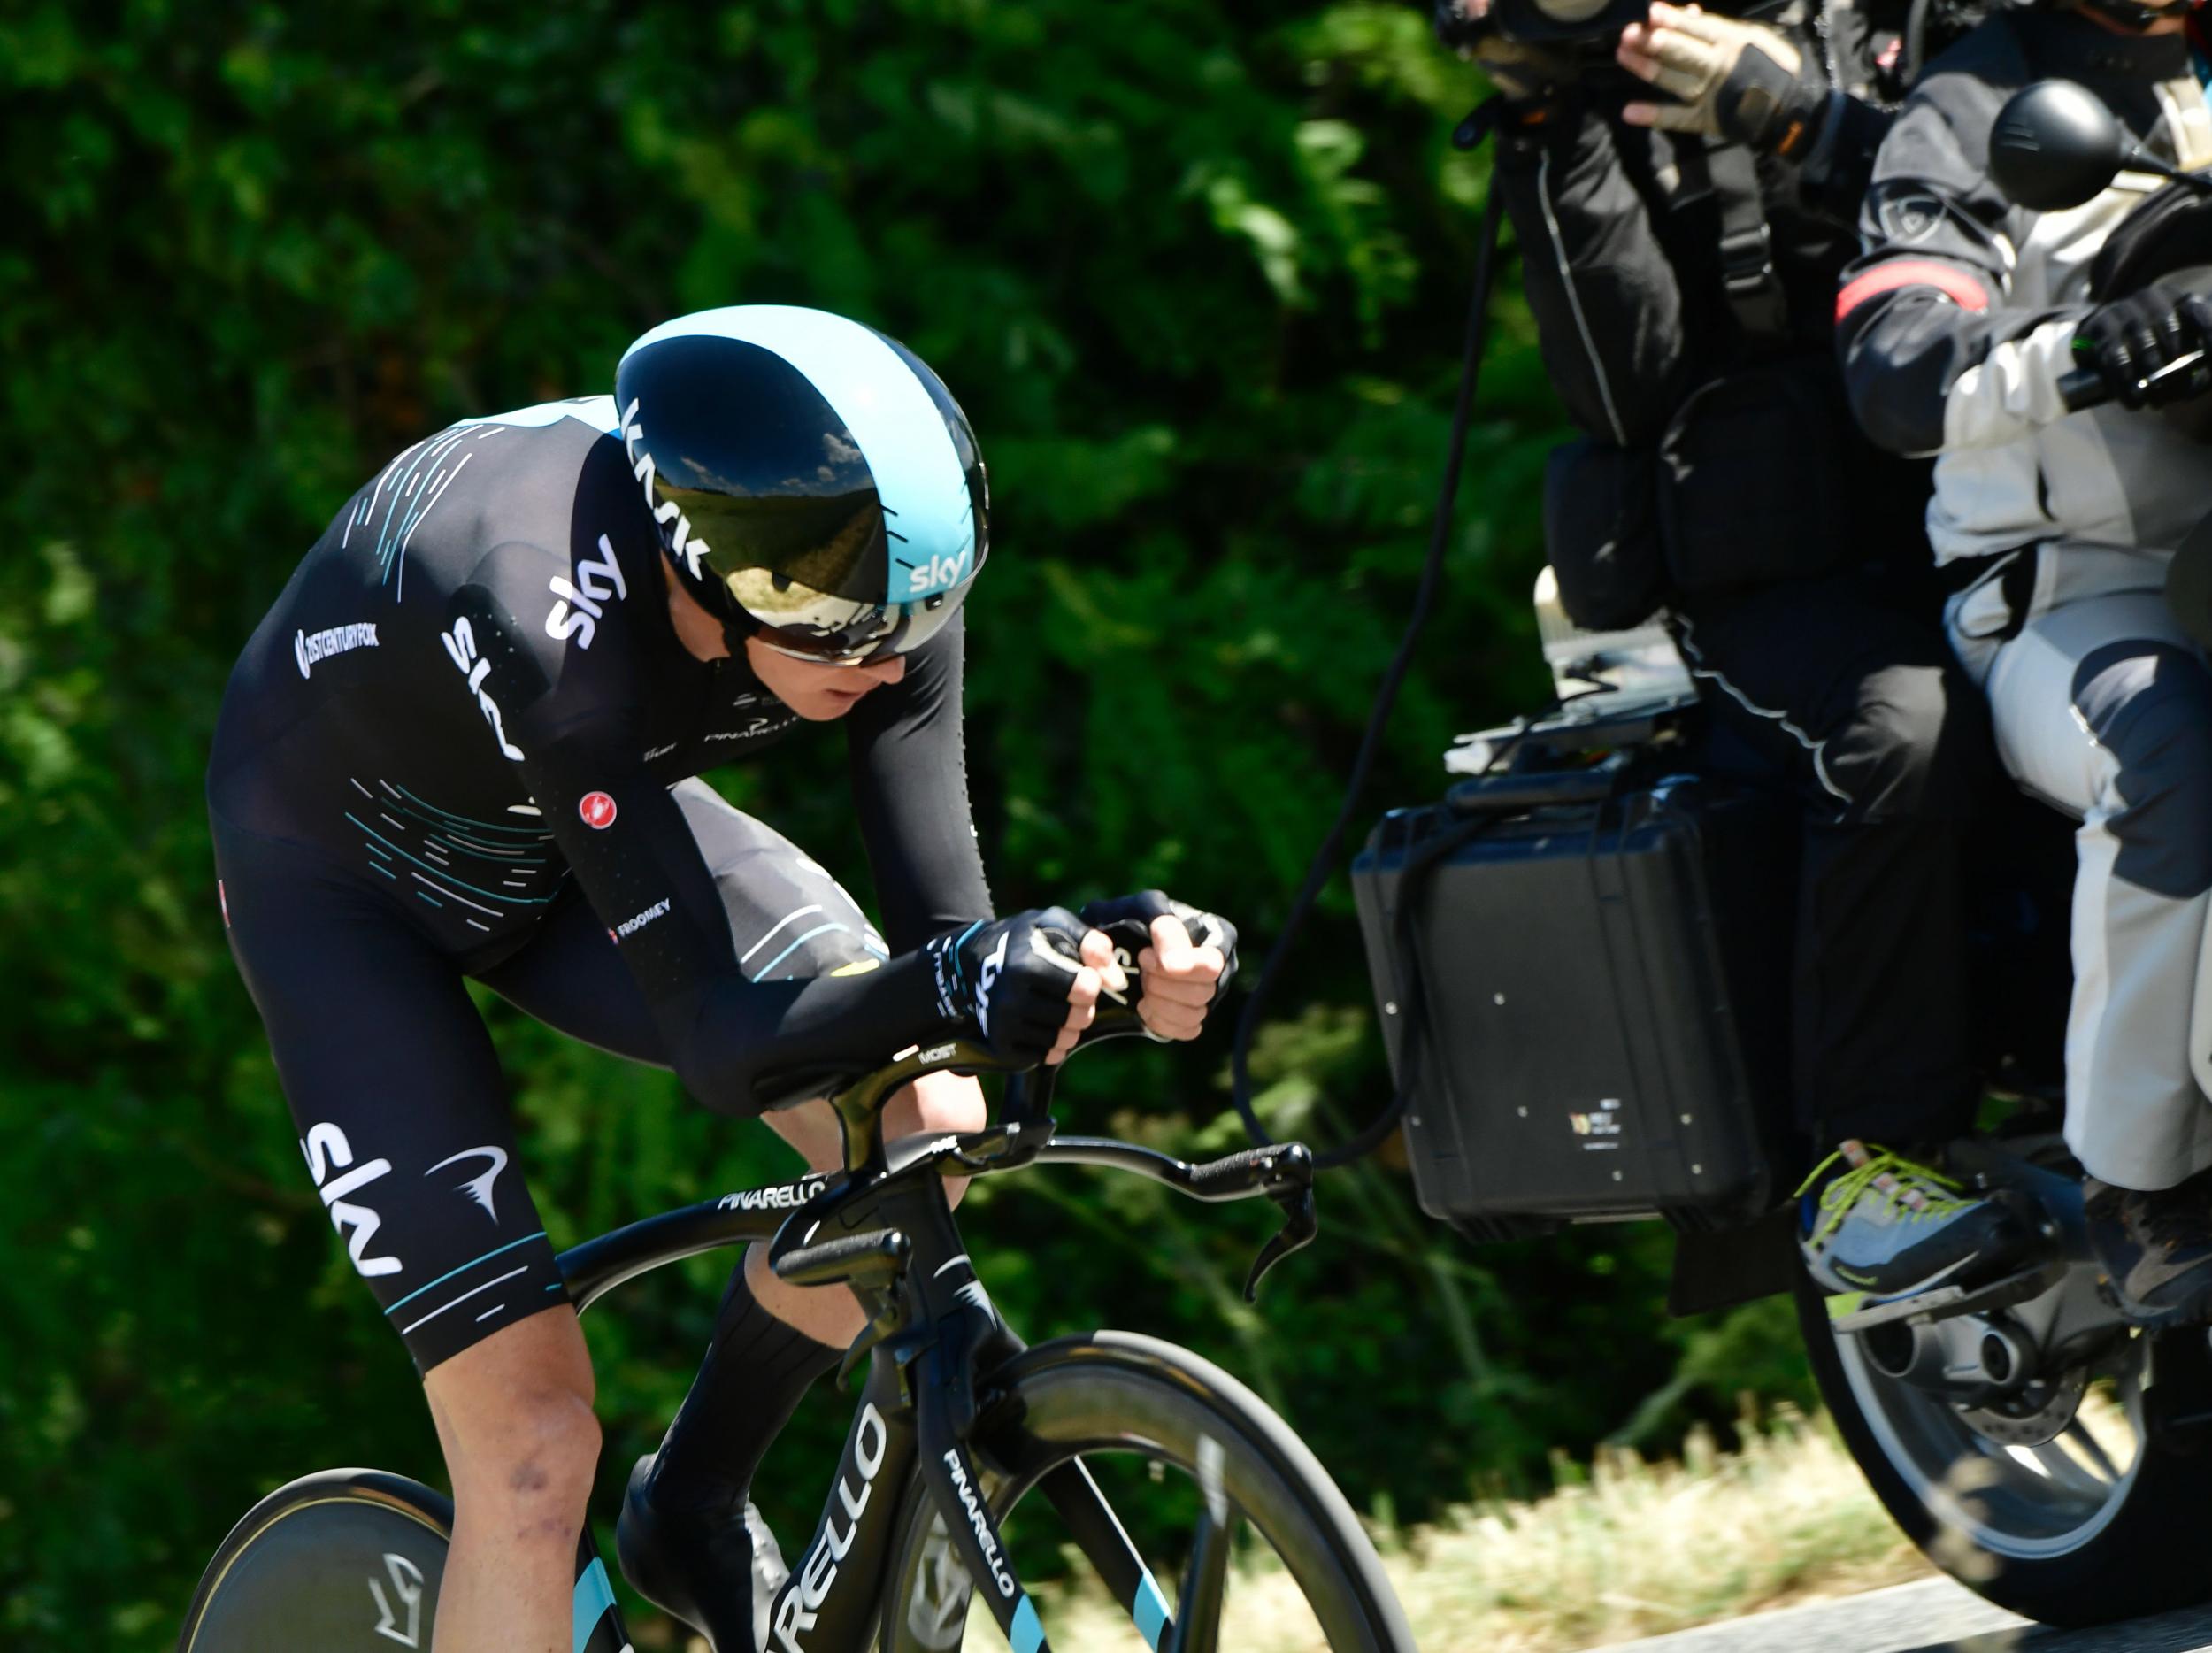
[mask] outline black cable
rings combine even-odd
[[[1494,173],[1483,223],[1446,464],[1426,555],[1405,631],[1378,688],[1338,814],[1317,850],[1280,933],[1264,961],[1239,1019],[1232,1057],[1233,1102],[1253,1142],[1266,1146],[1273,1142],[1252,1108],[1248,1061],[1250,1046],[1284,961],[1318,896],[1336,871],[1345,837],[1379,751],[1381,737],[1440,586],[1488,326],[1490,294],[1503,215],[1503,195]],[[1371,1151],[1390,1134],[1407,1104],[1416,1061],[1409,1037],[1399,1065],[1403,1080],[1383,1114],[1343,1145],[1316,1158],[1318,1169],[1341,1165]]]

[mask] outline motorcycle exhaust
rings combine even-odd
[[[1870,1364],[1884,1376],[1939,1394],[1957,1404],[1981,1405],[2016,1392],[2033,1379],[2036,1363],[2033,1349],[2013,1325],[1977,1315],[1963,1315],[1929,1323],[1887,1323],[1855,1334]]]

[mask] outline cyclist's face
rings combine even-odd
[[[870,692],[902,680],[905,672],[905,657],[898,655],[854,665],[828,664],[803,660],[748,638],[746,647],[749,664],[762,684],[802,719],[817,721],[833,720],[847,714]]]

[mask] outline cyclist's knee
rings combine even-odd
[[[886,1119],[887,1135],[895,1136],[929,1132],[959,1133],[980,1130],[987,1121],[987,1106],[978,1080],[948,1073],[926,1075],[897,1093],[889,1105]]]
[[[973,1079],[943,1073],[924,1076],[897,1094],[888,1108],[886,1121],[887,1134],[893,1137],[920,1134],[952,1134],[979,1131],[987,1123],[987,1104],[979,1083]],[[950,1202],[956,1204],[964,1196],[968,1179],[947,1179],[946,1188]]]
[[[518,1322],[433,1369],[425,1380],[460,1511],[497,1509],[513,1518],[514,1530],[573,1541],[593,1483],[602,1443],[588,1355],[573,1315],[556,1311]]]
[[[979,1130],[987,1123],[987,1105],[977,1080],[942,1073],[926,1075],[895,1093],[885,1110],[884,1132],[889,1139],[929,1133],[956,1133]],[[804,1157],[811,1171],[827,1172],[841,1165],[842,1138],[837,1119],[826,1103],[816,1102],[764,1116],[771,1127]],[[956,1203],[965,1187],[965,1180],[948,1180],[948,1188]]]

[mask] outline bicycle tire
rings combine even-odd
[[[179,1634],[178,1653],[265,1653],[283,1648],[312,1648],[319,1653],[392,1653],[398,1648],[428,1649],[432,1616],[451,1528],[451,1503],[426,1485],[384,1472],[356,1468],[323,1471],[292,1481],[265,1496],[232,1528],[202,1576]]]
[[[1238,1380],[1187,1350],[1140,1334],[1102,1331],[1054,1341],[1030,1349],[979,1382],[981,1392],[1000,1396],[980,1419],[972,1442],[987,1471],[985,1489],[997,1514],[1008,1516],[1046,1472],[1076,1457],[1132,1451],[1192,1472],[1205,1439],[1221,1446],[1221,1480],[1235,1514],[1267,1542],[1295,1583],[1333,1653],[1415,1653],[1413,1638],[1376,1551],[1349,1504],[1317,1459],[1282,1419]],[[918,1475],[904,1488],[879,1640],[885,1653],[942,1653],[959,1645],[966,1607],[945,1594],[949,1549],[930,1533],[936,1511]]]

